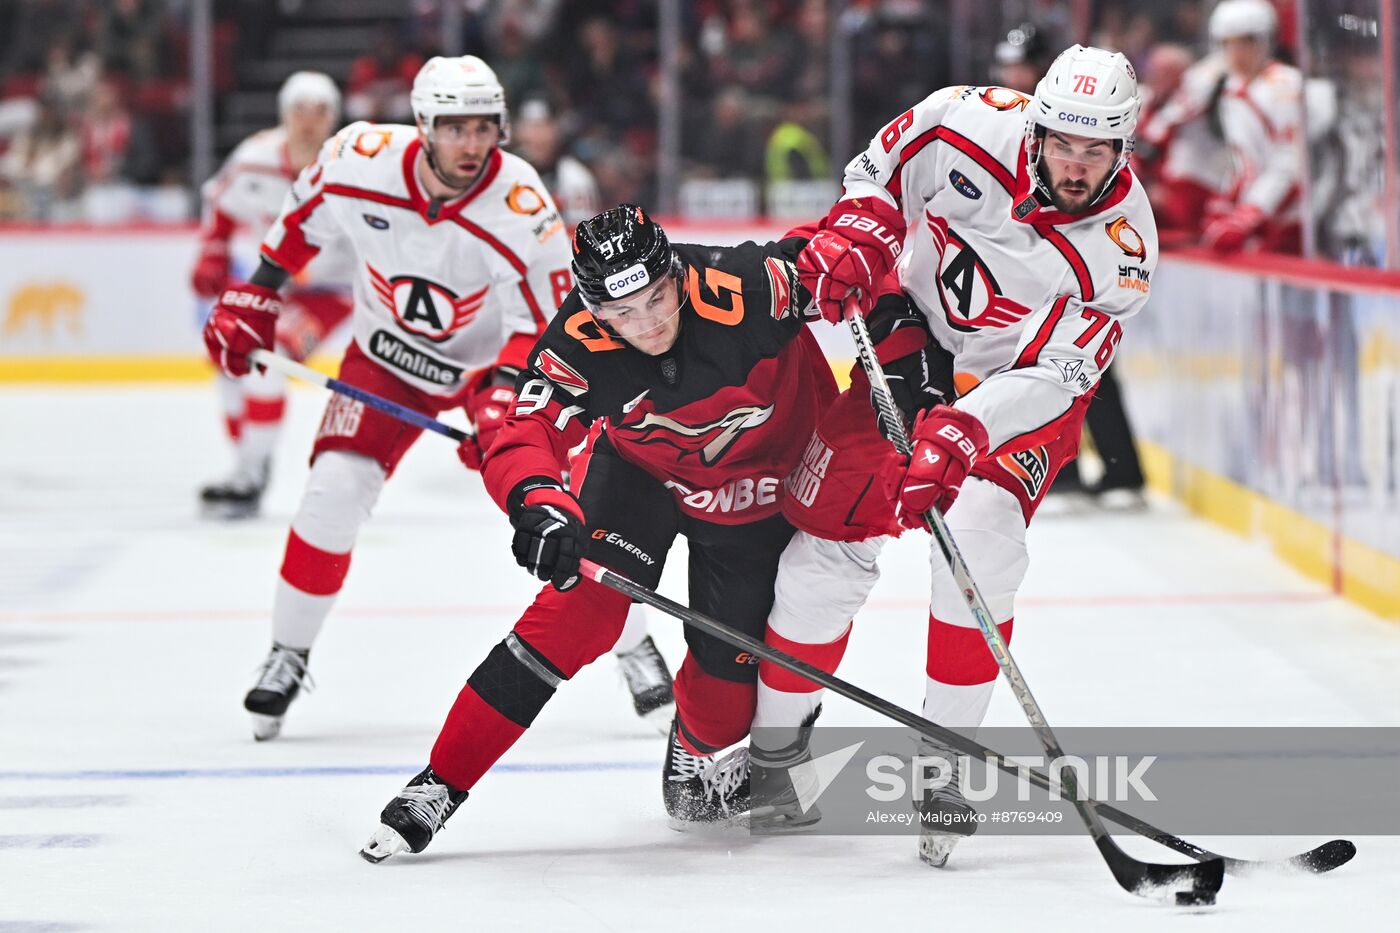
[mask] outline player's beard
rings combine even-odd
[[[1088,207],[1093,196],[1093,190],[1088,183],[1082,180],[1065,180],[1055,185],[1052,190],[1052,202],[1057,209],[1065,213],[1080,213]]]
[[[456,173],[447,169],[431,148],[427,148],[426,154],[430,170],[442,184],[460,193],[465,191],[475,184],[485,170],[486,166],[489,161],[489,153],[481,159],[480,163],[476,170],[469,174]]]

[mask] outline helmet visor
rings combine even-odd
[[[648,336],[668,326],[680,313],[680,302],[674,277],[666,275],[639,291],[618,300],[588,304],[596,319],[616,336],[623,339],[633,339]]]
[[[1097,172],[1109,169],[1119,158],[1119,147],[1114,140],[1086,137],[1049,130],[1041,142],[1041,155],[1065,162],[1077,163]]]

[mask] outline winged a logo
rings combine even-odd
[[[704,465],[709,466],[717,463],[744,433],[767,422],[774,411],[774,405],[764,406],[749,405],[733,409],[714,421],[699,425],[687,425],[665,416],[649,412],[636,422],[617,426],[616,430],[627,431],[630,439],[640,443],[667,443],[681,450],[683,456],[697,454]]]
[[[444,285],[416,276],[403,275],[388,277],[366,262],[373,293],[404,331],[440,343],[472,322],[485,304],[490,286],[461,297]]]

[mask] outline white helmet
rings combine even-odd
[[[1025,148],[1036,186],[1046,188],[1037,170],[1041,140],[1046,130],[1118,141],[1118,157],[1102,188],[1090,203],[1094,203],[1108,191],[1117,175],[1127,164],[1133,150],[1134,134],[1141,105],[1135,71],[1123,53],[1075,44],[1056,57],[1038,84],[1029,105],[1025,136]]]
[[[283,117],[297,104],[303,102],[322,103],[328,106],[332,114],[333,122],[339,120],[341,101],[340,92],[333,80],[324,73],[312,71],[298,71],[289,76],[278,92],[278,115]]]
[[[1208,26],[1210,39],[1216,43],[1231,38],[1249,36],[1257,36],[1271,39],[1277,28],[1277,15],[1272,5],[1265,0],[1222,0],[1211,13]]]
[[[413,114],[427,132],[431,132],[438,117],[454,115],[496,117],[501,130],[501,142],[507,142],[509,134],[509,117],[503,88],[493,70],[479,57],[468,55],[457,57],[434,57],[426,62],[415,77],[411,94]]]

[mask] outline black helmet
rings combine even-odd
[[[573,273],[581,298],[588,307],[595,309],[602,303],[617,300],[641,290],[665,275],[679,275],[679,263],[662,228],[639,207],[631,204],[623,204],[602,212],[579,224],[573,238]]]

